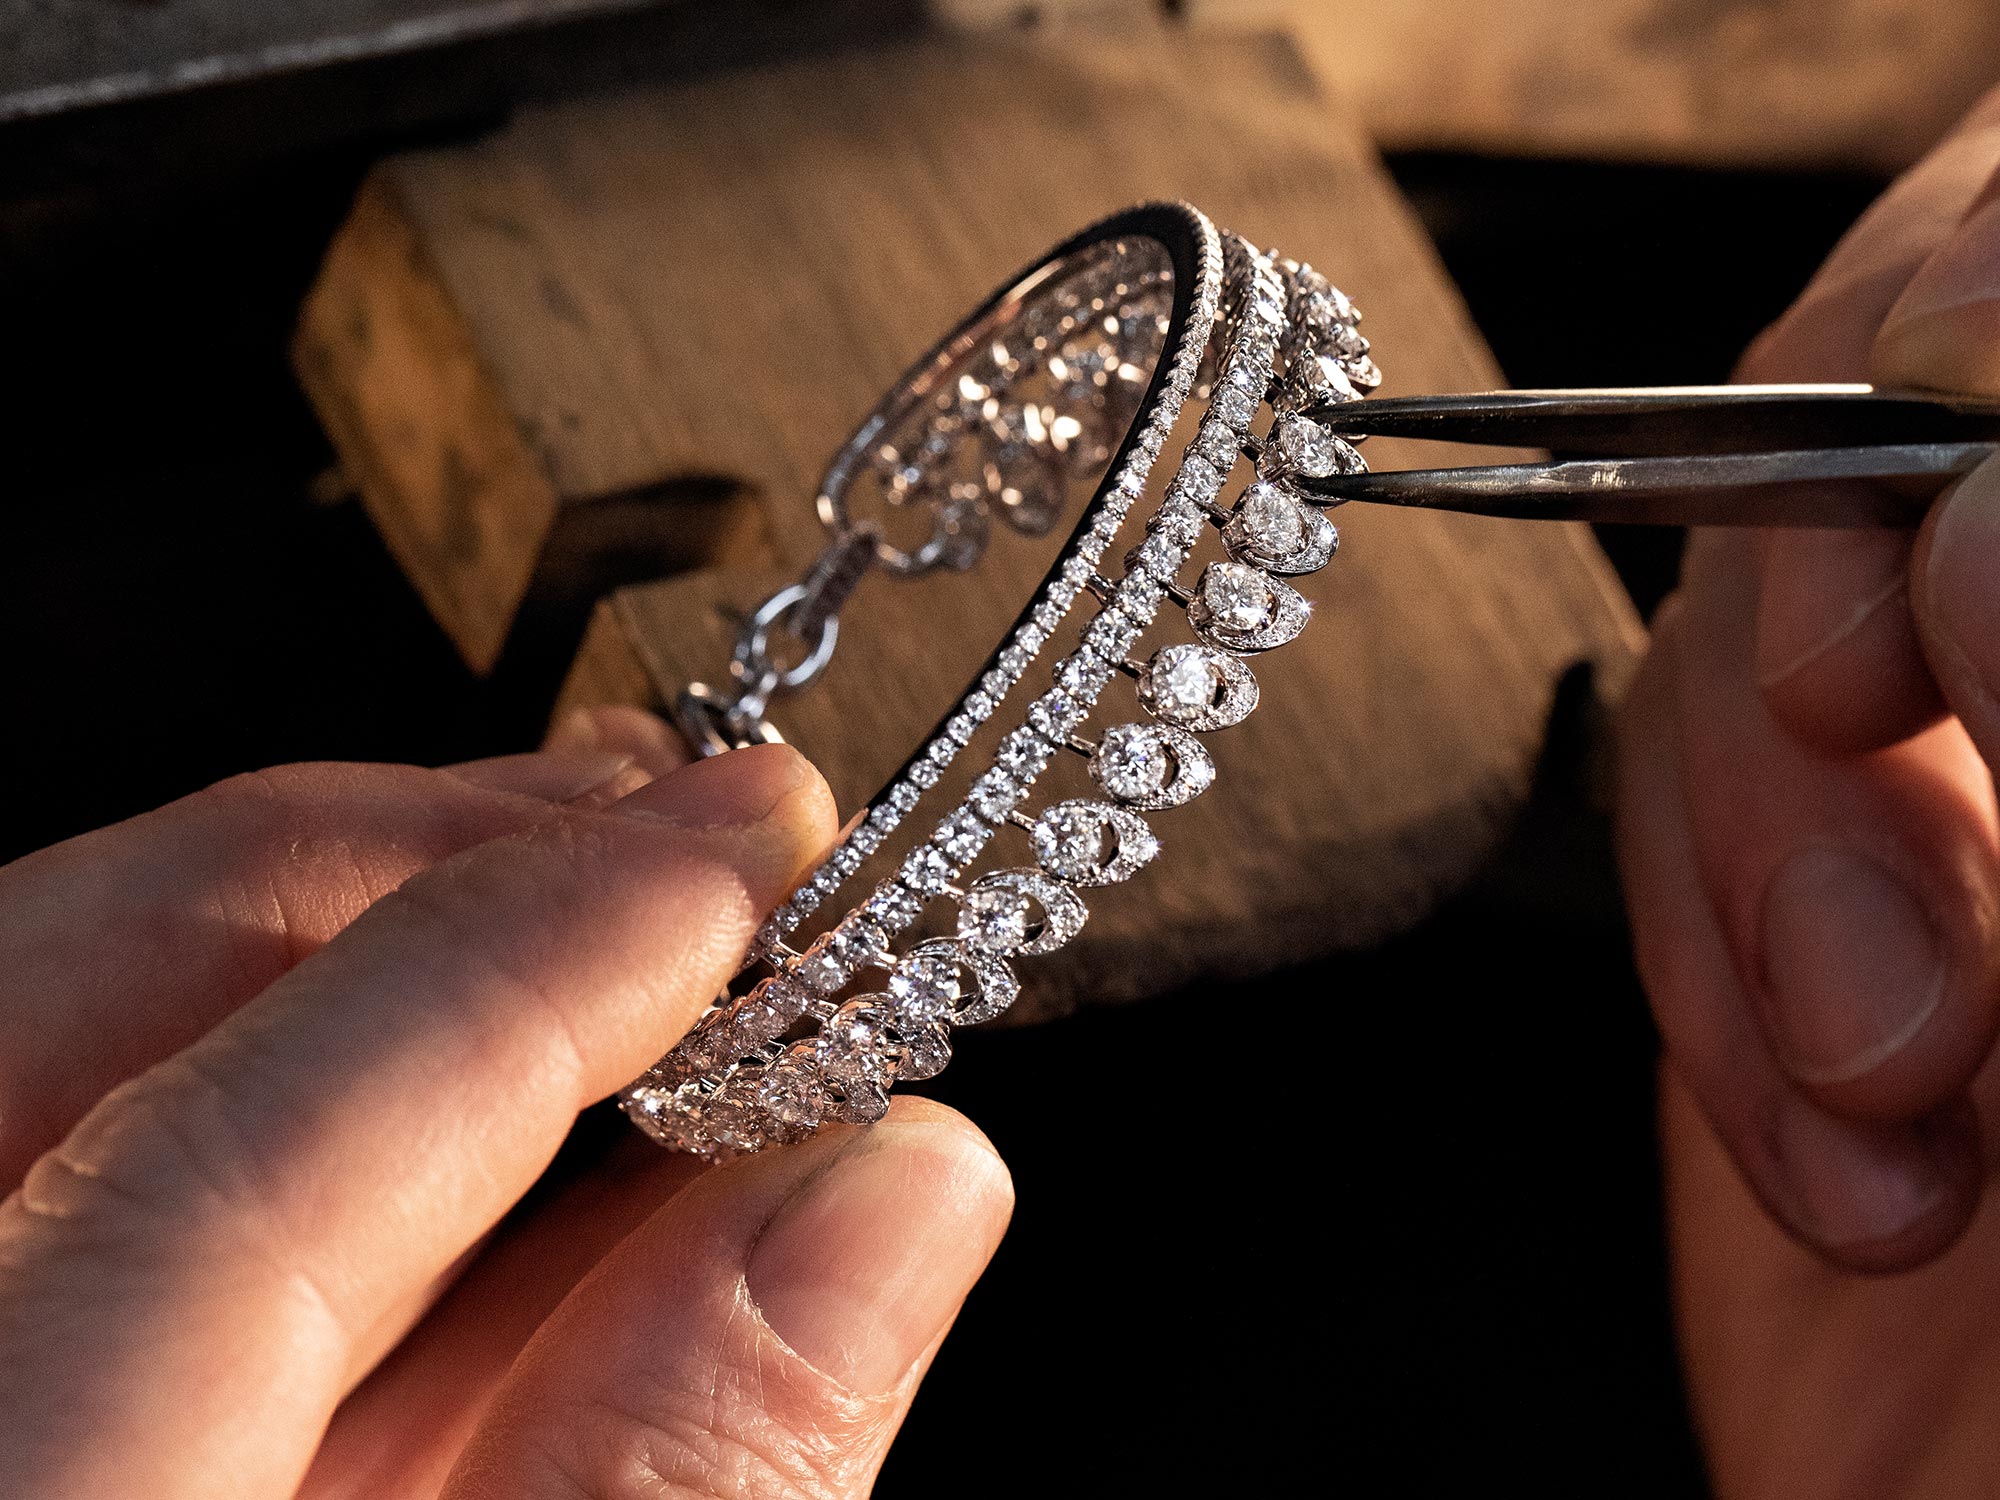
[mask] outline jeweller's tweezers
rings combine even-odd
[[[1856,385],[1747,385],[1586,390],[1531,390],[1342,402],[1313,409],[1314,420],[1345,439],[1372,435],[1551,449],[1551,461],[1349,474],[1295,481],[1310,493],[1332,501],[1358,500],[1496,516],[1661,524],[1832,527],[1915,527],[1940,489],[2000,449],[2000,402]]]

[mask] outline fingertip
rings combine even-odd
[[[855,1131],[823,1168],[809,1174],[773,1215],[752,1248],[744,1275],[763,1321],[788,1348],[840,1386],[867,1395],[892,1393],[912,1374],[944,1332],[999,1243],[1014,1205],[1011,1177],[989,1141],[961,1117],[935,1105],[902,1099],[881,1123]]]
[[[1957,1242],[1977,1209],[1983,1176],[1976,1120],[1969,1102],[1961,1098],[1919,1122],[1897,1125],[1865,1124],[1833,1116],[1800,1095],[1782,1097],[1759,1152],[1771,1170],[1751,1175],[1772,1213],[1794,1237],[1828,1261],[1850,1271],[1879,1274],[1909,1271],[1931,1262]]]
[[[2000,577],[2000,460],[1989,459],[1960,482],[1934,507],[1919,538],[1913,574],[1915,612],[1927,656],[1948,701],[1964,723],[1989,765],[2000,765],[2000,589],[1994,581]]]
[[[2000,393],[2000,253],[2000,174],[1992,174],[1952,231],[1919,265],[1884,318],[1872,349],[1871,370],[1878,383],[1963,392]]]
[[[783,885],[824,855],[838,828],[833,795],[817,769],[792,747],[781,744],[751,746],[693,762],[621,798],[607,809],[612,814],[667,823],[683,830],[727,833],[734,838],[740,860],[755,865],[759,884]]]
[[[621,751],[565,746],[462,763],[442,768],[443,774],[482,789],[554,803],[565,803],[586,799],[610,789],[627,790],[634,757]]]
[[[1849,755],[1881,748],[1914,734],[1943,714],[1943,704],[1919,643],[1909,604],[1908,543],[1899,537],[1853,532],[1796,532],[1766,536],[1759,560],[1753,671],[1760,698],[1776,720],[1800,743],[1822,754]]]
[[[685,741],[674,728],[657,715],[633,704],[599,704],[572,709],[552,723],[543,748],[575,748],[625,753],[652,777],[663,776],[686,764],[691,758]]]

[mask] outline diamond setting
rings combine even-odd
[[[1239,658],[1206,645],[1163,646],[1146,665],[1138,680],[1138,699],[1152,716],[1188,731],[1206,732],[1233,726],[1248,717],[1259,701],[1259,688],[1249,665]]]
[[[1038,869],[1016,868],[989,872],[972,885],[960,907],[958,936],[966,948],[990,957],[1015,953],[1031,955],[1055,951],[1076,936],[1087,918],[1087,908],[1071,887]]]
[[[1124,882],[1159,854],[1159,841],[1138,813],[1102,802],[1079,799],[1058,803],[1043,811],[1028,831],[1040,866],[1047,872],[1076,886],[1099,886]]]
[[[1130,808],[1152,810],[1184,805],[1212,785],[1216,768],[1205,747],[1187,731],[1169,725],[1132,723],[1109,728],[1088,763],[1092,779],[1112,798]]]
[[[1187,609],[1190,623],[1201,640],[1226,651],[1252,653],[1273,649],[1294,639],[1309,621],[1310,606],[1294,587],[1249,564],[1235,561],[1209,564]]]
[[[1282,484],[1264,481],[1248,488],[1221,534],[1233,559],[1269,572],[1294,575],[1313,572],[1326,565],[1338,545],[1338,531],[1324,515],[1306,505],[1300,497]]]

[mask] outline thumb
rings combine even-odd
[[[1989,766],[2000,766],[2000,465],[1991,460],[1960,483],[1931,511],[1912,563],[1912,600],[1925,655],[1951,709],[1959,716]],[[1954,234],[1919,269],[1889,314],[1878,337],[1873,361],[1878,378],[1887,383],[2000,395],[2000,176],[1994,177]]]
[[[957,1114],[919,1099],[903,1099],[877,1126],[831,1128],[796,1146],[728,1163],[681,1192],[607,1258],[561,1305],[522,1355],[445,1487],[446,1500],[572,1500],[578,1496],[666,1495],[744,1500],[859,1500],[866,1495],[935,1349],[1003,1233],[1014,1200],[1007,1171],[983,1137]]]
[[[1920,637],[1934,677],[1989,768],[2000,769],[2000,459],[1990,459],[1959,483],[1932,511],[1921,534],[1912,567],[1912,594]]]

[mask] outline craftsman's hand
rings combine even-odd
[[[1990,463],[1941,499],[1917,537],[1858,532],[1696,534],[1679,592],[1664,610],[1623,724],[1620,842],[1640,961],[1665,1042],[1662,1115],[1683,1342],[1696,1409],[1722,1495],[1988,1496],[2000,1490],[2000,1212],[1980,1198],[2000,1158],[2000,903],[1993,768],[2000,765],[2000,467]],[[1795,307],[1750,350],[1740,373],[1748,380],[1869,380],[2000,394],[2000,95],[1992,97],[1857,225]]]
[[[0,1494],[25,1500],[257,1500],[268,1497],[863,1497],[933,1352],[1004,1228],[1012,1200],[1006,1172],[978,1132],[944,1109],[903,1100],[886,1120],[703,1173],[635,1136],[591,1170],[536,1184],[582,1108],[638,1073],[679,1035],[731,973],[754,926],[833,836],[833,805],[820,778],[789,748],[761,747],[679,769],[656,721],[614,718],[572,725],[561,748],[447,771],[316,765],[251,775],[0,869],[0,1414]]]

